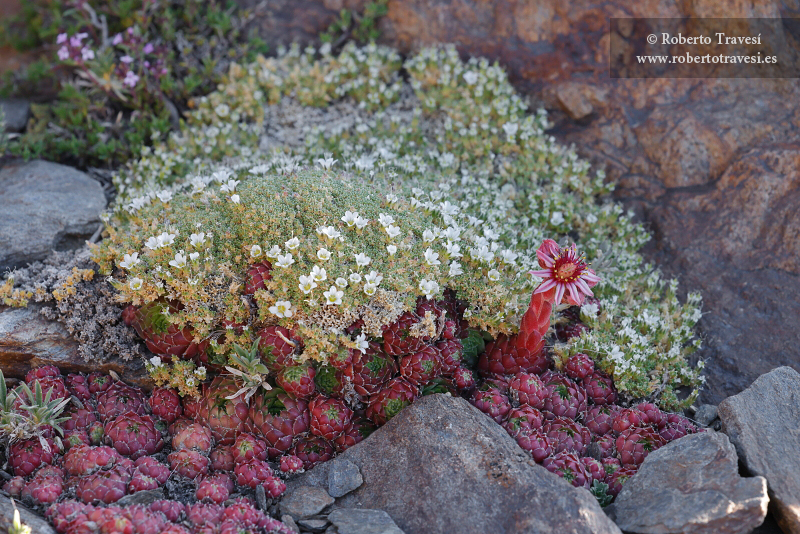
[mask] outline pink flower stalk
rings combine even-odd
[[[543,283],[535,290],[534,294],[546,292],[555,288],[555,304],[561,303],[564,298],[570,305],[582,305],[585,296],[593,295],[591,288],[601,280],[588,265],[583,255],[578,253],[576,245],[563,249],[552,239],[546,239],[537,251],[540,266],[543,270],[529,272],[544,279]]]

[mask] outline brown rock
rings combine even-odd
[[[635,476],[624,485],[613,506],[613,515],[618,526],[625,532],[656,534],[684,533],[747,534],[764,522],[769,501],[766,482],[763,477],[743,478],[739,477],[736,451],[725,434],[710,431],[686,436],[667,445],[648,455]]]
[[[44,518],[26,508],[18,502],[15,502],[16,506],[20,513],[20,519],[22,524],[30,527],[32,533],[39,534],[55,534],[55,530],[51,526]],[[9,532],[13,523],[14,513],[14,505],[8,497],[0,494],[0,532]]]
[[[780,367],[758,378],[748,389],[721,402],[718,409],[724,432],[728,434],[747,470],[753,474],[765,477],[768,485],[772,513],[785,534],[800,534],[800,432],[797,425],[800,420],[800,373],[789,367]]]
[[[384,510],[406,534],[437,532],[482,533],[619,533],[618,528],[607,518],[590,492],[574,487],[535,463],[501,427],[463,399],[437,394],[422,397],[360,443],[341,454],[336,460],[346,460],[358,466],[364,481],[362,486],[336,500],[335,508],[364,508]],[[327,487],[332,462],[326,462],[288,482],[290,495],[294,488],[305,486]]]
[[[61,323],[48,320],[39,313],[39,308],[33,305],[26,308],[14,308],[0,307],[0,367],[6,377],[23,379],[30,368],[50,364],[57,366],[63,373],[84,372],[116,372],[124,382],[148,389],[154,386],[140,359],[125,361],[119,359],[101,362],[86,361],[78,354],[78,344],[69,334],[66,328]]]

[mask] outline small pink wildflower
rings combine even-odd
[[[95,58],[95,54],[93,50],[87,47],[84,47],[81,51],[81,53],[83,61],[87,61],[91,60]]]
[[[68,37],[67,33],[62,33],[57,36],[56,44],[63,44],[67,41]]]
[[[544,279],[543,283],[535,290],[533,294],[542,293],[555,288],[555,303],[560,303],[564,297],[570,305],[582,305],[585,296],[593,294],[590,288],[597,284],[600,280],[593,270],[589,268],[584,256],[578,253],[576,245],[563,249],[554,241],[550,239],[546,239],[537,251],[540,266],[545,269],[529,272]]]
[[[61,61],[66,61],[69,57],[70,56],[68,48],[66,46],[62,46],[58,51],[57,53],[58,57]]]
[[[123,82],[125,84],[132,88],[136,86],[140,78],[132,71],[128,71]]]

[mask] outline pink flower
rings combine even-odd
[[[150,54],[153,52],[154,48],[154,46],[150,43],[148,43],[144,46],[143,51],[146,54]]]
[[[115,46],[120,44],[123,40],[122,34],[120,32],[113,37],[112,44],[115,45]]]
[[[554,240],[546,239],[537,251],[540,266],[545,269],[529,272],[544,279],[543,283],[535,290],[533,294],[546,292],[555,288],[555,304],[561,303],[564,298],[570,305],[582,305],[585,296],[593,294],[590,288],[596,285],[600,280],[593,270],[589,268],[584,256],[578,253],[576,244],[562,250]]]
[[[66,42],[68,38],[68,37],[67,33],[62,33],[57,36],[57,40],[56,43],[58,44],[62,44]]]
[[[135,87],[139,80],[139,76],[137,75],[132,71],[128,71],[124,80],[122,82],[132,88]]]
[[[126,64],[129,64],[133,62],[133,58],[131,56],[127,55],[120,57],[120,61]]]
[[[58,57],[61,61],[66,61],[69,57],[69,51],[66,46],[62,46],[58,51],[57,53]]]
[[[93,50],[87,47],[84,47],[81,51],[83,61],[88,61],[95,58],[95,54]]]

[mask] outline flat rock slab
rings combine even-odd
[[[779,367],[755,380],[751,386],[744,391],[723,401],[718,408],[723,430],[730,438],[747,470],[753,474],[765,477],[768,484],[772,512],[785,534],[800,534],[800,373],[789,367]]]
[[[318,514],[335,501],[323,488],[315,486],[299,486],[293,487],[291,491],[286,494],[280,504],[281,513],[290,515],[297,520],[306,518]]]
[[[617,524],[624,532],[655,534],[747,534],[764,521],[769,503],[766,480],[762,477],[741,478],[738,473],[738,461],[735,449],[724,433],[705,432],[686,436],[667,445],[648,455],[635,476],[624,485],[613,506],[613,513]]]
[[[460,534],[511,533],[574,533],[599,534],[620,532],[588,491],[574,487],[535,463],[500,426],[463,399],[437,394],[423,397],[400,413],[366,439],[343,453],[337,459],[349,461],[359,467],[364,484],[336,501],[336,508],[362,508],[384,510],[406,534],[438,532],[456,532]],[[299,486],[327,487],[332,462],[327,462],[289,482],[290,490]]]
[[[361,486],[364,481],[357,466],[348,460],[337,458],[332,461],[331,467],[328,473],[328,493],[335,498],[341,497]]]
[[[124,382],[152,390],[153,384],[140,358],[129,361],[117,359],[101,362],[92,362],[84,360],[79,353],[77,341],[71,337],[66,327],[61,323],[50,320],[40,314],[40,306],[33,304],[26,308],[10,308],[0,306],[0,367],[6,377],[23,379],[30,368],[46,365],[56,365],[63,373],[84,372],[116,372]]]
[[[44,161],[37,160],[26,163],[11,163],[0,169],[0,272],[10,268],[20,267],[34,261],[44,259],[52,250],[68,250],[80,247],[97,229],[100,223],[99,215],[106,206],[106,201],[102,186],[84,173],[70,167]]]
[[[358,509],[338,509],[331,512],[328,519],[337,529],[339,534],[404,534],[403,532],[386,512],[382,510]]]
[[[31,109],[30,104],[27,100],[21,99],[0,99],[0,107],[4,113],[5,130],[8,132],[22,132],[26,128],[28,120],[30,116]]]
[[[56,534],[56,532],[48,522],[43,518],[35,513],[30,511],[18,502],[16,502],[16,508],[19,510],[21,523],[30,527],[33,534]],[[13,523],[14,513],[14,506],[8,497],[0,495],[0,532],[9,532]]]

